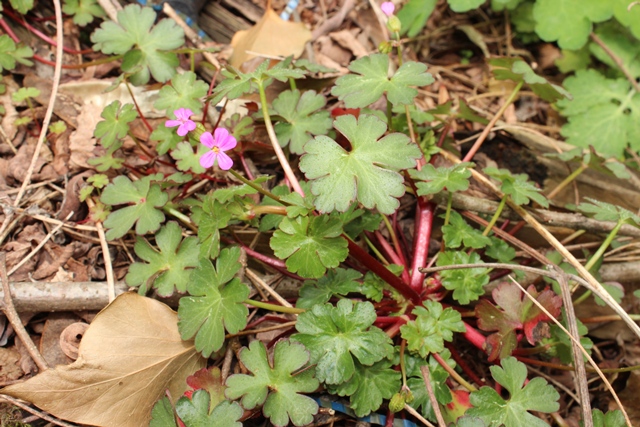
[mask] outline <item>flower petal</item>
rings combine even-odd
[[[174,115],[180,120],[189,120],[191,116],[193,113],[190,109],[186,108],[181,108],[179,109],[174,111]]]
[[[234,136],[229,133],[227,129],[223,128],[217,128],[215,131],[215,137],[218,147],[223,151],[231,150],[237,146],[237,142]]]
[[[177,134],[180,136],[185,136],[187,135],[189,131],[187,125],[187,123],[184,123],[180,125],[177,131]]]
[[[383,2],[380,7],[384,14],[389,17],[389,16],[393,15],[395,8],[395,6],[393,2]]]
[[[211,168],[213,165],[215,161],[217,155],[214,151],[210,151],[201,156],[199,161],[201,166],[206,169]]]
[[[165,127],[174,127],[179,126],[183,123],[179,120],[167,120],[165,123]]]
[[[225,170],[229,170],[233,165],[233,161],[228,155],[223,152],[219,152],[218,155],[218,165],[220,169]]]
[[[204,145],[209,148],[212,148],[217,145],[214,140],[213,135],[209,132],[204,132],[200,137],[200,142]]]

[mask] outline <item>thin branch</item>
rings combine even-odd
[[[32,408],[21,401],[8,395],[0,394],[0,400],[4,400],[42,419],[56,425],[63,427],[77,427],[76,425],[67,423],[63,421],[53,417],[45,413]]]
[[[19,192],[14,201],[14,207],[18,206],[23,196],[27,186],[30,184],[33,173],[48,130],[57,96],[61,76],[63,52],[63,25],[61,7],[59,0],[54,0],[54,7],[56,23],[56,42],[57,40],[55,66],[51,94],[36,146],[28,169]]]
[[[640,85],[636,79],[627,68],[621,58],[607,46],[601,38],[592,32],[590,35],[590,37],[597,45],[601,47],[604,51],[613,61],[616,65],[623,73],[627,79],[631,84],[637,93],[640,93]]]
[[[599,297],[620,316],[635,334],[640,338],[640,327],[634,322],[620,305],[593,276],[575,257],[574,255],[565,248],[555,236],[544,227],[526,210],[508,198],[507,203],[513,210],[533,228],[573,266],[584,279],[581,284],[594,293]],[[470,169],[475,179],[493,192],[496,196],[500,198],[504,197],[504,193],[499,189],[486,177],[474,169]],[[440,153],[449,160],[455,163],[462,163],[459,159],[452,154],[444,150]]]
[[[568,330],[556,319],[552,316],[540,302],[532,296],[514,279],[510,276],[512,282],[516,284],[535,305],[540,309],[561,329],[565,332],[574,344],[579,348],[581,352],[589,361],[600,377],[618,405],[624,417],[628,427],[633,427],[628,415],[611,384],[604,375],[604,374],[593,359],[576,338],[574,338]],[[589,418],[583,420],[586,424]],[[562,276],[558,274],[557,277]]]
[[[282,306],[292,308],[293,306],[275,291],[255,273],[251,269],[247,268],[246,271],[246,275],[255,285],[259,286],[272,296],[275,300],[279,302]]]
[[[8,273],[9,276],[14,273],[30,259],[36,254],[38,253],[41,248],[45,245],[58,230],[62,227],[63,223],[62,223],[53,228],[45,237],[29,254],[13,267]],[[74,213],[73,211],[69,213],[66,219],[70,218]]]
[[[4,252],[0,252],[0,277],[2,281],[3,294],[3,311],[10,322],[16,334],[22,342],[41,372],[42,372],[48,369],[48,364],[38,350],[25,328],[13,304],[6,267],[6,255]]]
[[[571,296],[571,291],[568,284],[567,277],[561,269],[557,266],[553,265],[554,270],[557,272],[557,282],[560,284],[562,297],[570,333],[574,339],[572,339],[572,346],[575,370],[574,379],[580,400],[580,405],[582,412],[584,427],[593,427],[594,424],[591,412],[591,408],[587,378],[584,362],[581,352],[580,337],[574,308]]]
[[[111,258],[109,250],[109,246],[107,241],[102,222],[96,220],[96,226],[100,242],[104,263],[108,290],[109,300],[110,304],[116,298],[115,289],[115,281]],[[90,209],[96,205],[90,197],[85,200]]]
[[[446,424],[444,420],[437,400],[430,380],[430,374],[428,366],[423,365],[419,368],[423,376],[424,383],[426,387],[430,401],[436,417],[439,427],[446,427]]]

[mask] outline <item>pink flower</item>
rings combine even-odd
[[[188,132],[193,131],[196,127],[196,123],[189,118],[194,114],[190,109],[185,108],[181,108],[174,111],[174,115],[176,116],[176,120],[168,120],[164,123],[166,127],[174,127],[179,126],[177,132],[178,135],[183,136],[187,135]]]
[[[209,168],[213,166],[217,157],[218,165],[222,170],[228,170],[233,166],[233,162],[227,154],[223,153],[236,147],[237,142],[234,136],[229,134],[228,130],[221,128],[217,128],[214,132],[214,136],[209,132],[203,133],[200,138],[200,142],[212,150],[201,156],[200,161],[201,166],[205,168]]]
[[[389,17],[394,14],[395,6],[393,2],[383,2],[380,7],[384,14]]]

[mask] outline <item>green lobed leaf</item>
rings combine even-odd
[[[73,15],[73,22],[80,26],[85,26],[90,23],[93,22],[94,18],[101,18],[106,15],[102,7],[93,0],[65,0],[64,4],[62,8],[62,12],[68,15]]]
[[[34,0],[10,0],[11,7],[21,14],[24,15],[31,10],[34,6]]]
[[[163,155],[170,151],[176,149],[177,144],[185,138],[177,134],[174,128],[168,128],[162,124],[161,124],[152,132],[149,138],[152,141],[158,141],[158,142],[155,148],[158,154],[159,155]]]
[[[589,198],[585,198],[586,202],[580,203],[577,207],[580,211],[601,221],[623,222],[640,227],[640,217],[632,212],[619,206]]]
[[[186,380],[187,384],[194,390],[198,390],[202,389],[208,391],[210,398],[210,404],[209,408],[215,408],[220,403],[227,399],[226,398],[224,393],[226,388],[220,368],[214,366],[207,368],[203,368],[197,371],[192,375],[188,376]]]
[[[572,341],[568,336],[566,332],[561,329],[558,325],[552,323],[550,330],[550,338],[542,340],[543,345],[548,342],[556,345],[549,347],[547,354],[552,357],[558,357],[563,364],[572,364],[574,359]],[[577,326],[580,339],[580,344],[589,354],[594,345],[592,340],[586,336],[590,330],[578,319],[576,319]],[[563,307],[561,323],[565,329],[569,328],[565,310]]]
[[[515,249],[503,240],[494,236],[490,236],[491,242],[485,250],[485,255],[486,255],[502,263],[508,263],[516,257],[516,253]]]
[[[434,82],[433,76],[426,72],[427,68],[425,64],[412,61],[407,61],[396,71],[392,77],[388,78],[389,58],[387,54],[374,54],[352,61],[348,68],[351,72],[357,74],[349,74],[341,77],[336,81],[331,93],[344,102],[347,108],[363,108],[377,101],[383,94],[387,93],[387,99],[393,104],[399,104],[410,105],[419,92],[410,86],[422,87]]]
[[[323,304],[329,301],[335,295],[343,297],[350,293],[360,292],[361,284],[355,280],[362,279],[362,274],[355,270],[351,269],[336,268],[328,271],[326,275],[317,280],[308,280],[304,282],[299,292],[299,297],[296,303],[296,307],[301,308],[308,309],[317,304]]]
[[[29,98],[36,98],[41,94],[40,90],[34,87],[22,87],[12,94],[12,100],[17,103],[24,101]]]
[[[541,39],[548,42],[557,41],[560,47],[564,49],[577,50],[586,44],[593,27],[593,22],[602,22],[610,18],[614,12],[610,1],[592,0],[537,0],[533,8],[533,14],[536,21],[536,32]]]
[[[130,205],[110,213],[103,225],[107,228],[106,239],[111,240],[124,236],[136,224],[135,232],[141,235],[158,230],[165,218],[164,214],[160,209],[168,202],[168,194],[162,191],[158,184],[151,184],[152,180],[158,178],[153,176],[146,176],[132,183],[127,176],[117,176],[104,190],[100,199],[102,203],[109,205],[129,204]]]
[[[460,313],[450,307],[443,309],[442,304],[435,301],[428,300],[424,302],[424,307],[416,307],[411,313],[417,317],[415,319],[408,322],[400,328],[402,338],[407,341],[407,347],[409,351],[416,352],[424,358],[430,353],[438,353],[444,351],[444,341],[452,341],[453,337],[453,332],[465,332],[466,328],[462,321]]]
[[[348,255],[347,242],[342,236],[342,223],[337,219],[322,214],[321,216],[288,218],[284,218],[270,240],[270,246],[274,251],[275,255],[281,259],[286,259],[287,270],[306,278],[318,278],[323,276],[327,268],[336,268]]]
[[[181,293],[185,292],[189,281],[190,269],[198,266],[198,239],[194,237],[188,237],[182,240],[181,236],[182,230],[176,222],[172,221],[161,228],[156,237],[157,251],[142,238],[138,237],[134,248],[135,254],[147,263],[134,262],[130,267],[125,279],[128,285],[135,287],[140,286],[140,293],[145,294],[149,288],[154,287],[160,296],[170,296],[176,290]]]
[[[627,0],[611,0],[610,3],[612,6],[616,19],[622,24],[628,27],[636,39],[640,39],[640,10],[637,6]]]
[[[630,32],[615,21],[611,20],[598,26],[594,32],[614,55],[619,59],[626,70],[635,78],[640,77],[640,50],[638,45],[638,41]],[[589,44],[589,51],[600,61],[606,64],[611,68],[619,70],[619,66],[603,48],[595,42]],[[620,71],[619,77],[625,77]]]
[[[528,181],[528,176],[525,174],[512,174],[508,169],[500,169],[489,167],[484,169],[485,173],[497,180],[501,183],[501,189],[506,195],[510,196],[514,203],[521,205],[528,204],[532,200],[544,207],[549,207],[548,200],[540,193],[540,189]]]
[[[193,111],[196,115],[202,112],[203,105],[202,98],[207,94],[208,86],[203,80],[196,80],[196,74],[190,71],[180,74],[176,74],[171,80],[171,85],[165,85],[160,89],[157,100],[154,104],[154,108],[161,110],[166,110],[167,114],[171,119],[175,119],[174,111],[180,108],[187,108]]]
[[[561,101],[557,104],[561,109],[562,114],[568,118],[568,123],[563,126],[561,133],[567,138],[567,142],[576,146],[585,147],[593,146],[602,154],[620,158],[623,154],[626,147],[630,145],[632,149],[636,151],[640,149],[640,129],[637,125],[640,120],[640,94],[635,93],[627,79],[607,79],[595,70],[580,70],[573,76],[566,79],[564,85],[571,93],[574,99]]]
[[[400,19],[402,31],[401,32],[402,35],[406,34],[408,37],[412,38],[419,34],[426,24],[427,20],[434,10],[437,2],[437,0],[410,0],[397,12],[396,16]]]
[[[448,0],[448,4],[453,11],[459,13],[466,12],[471,10],[476,9],[483,4],[487,0]]]
[[[236,333],[245,328],[247,323],[248,310],[243,303],[249,296],[249,288],[234,276],[242,266],[238,261],[241,252],[237,246],[222,250],[217,260],[215,269],[210,259],[200,259],[198,267],[192,273],[186,290],[191,296],[181,298],[178,311],[178,327],[183,340],[189,340],[195,336],[195,346],[206,358],[222,347],[225,337],[225,330],[230,333]]]
[[[570,94],[562,87],[549,82],[544,78],[536,74],[528,64],[519,58],[495,58],[488,61],[493,67],[493,74],[497,80],[511,80],[517,83],[522,82],[527,83],[533,92],[543,99],[549,102],[556,102],[561,99],[570,98]]]
[[[198,227],[198,238],[201,244],[200,249],[200,258],[216,258],[220,251],[220,230],[226,227],[231,219],[231,213],[224,204],[215,199],[210,193],[204,199],[202,206],[202,212],[198,217],[197,223]]]
[[[420,367],[427,365],[429,368],[430,381],[433,388],[436,399],[441,405],[449,404],[453,399],[452,394],[446,382],[449,377],[449,374],[432,355],[428,361],[423,358],[405,354],[405,363],[407,375],[407,384],[411,391],[414,397],[413,401],[408,404],[414,408],[421,411],[422,415],[429,419],[434,420],[436,419],[430,399],[430,397],[426,389],[423,376]],[[438,355],[454,370],[456,366],[455,362],[451,357],[451,352],[446,349]]]
[[[261,342],[256,340],[251,342],[248,348],[243,348],[240,353],[240,359],[245,366],[253,375],[235,374],[227,378],[227,385],[226,396],[231,399],[237,399],[242,397],[241,402],[244,408],[249,410],[263,404],[262,413],[276,426],[287,426],[290,420],[295,426],[307,425],[313,421],[313,417],[318,411],[318,404],[311,398],[300,393],[310,393],[318,389],[319,383],[314,376],[314,368],[302,369],[309,362],[309,354],[301,344],[288,341],[278,341],[275,345],[272,364],[268,358],[265,345]]]
[[[152,410],[151,414],[151,418],[150,422],[149,427],[177,427],[173,407],[169,398],[165,396],[156,402]]]
[[[34,65],[31,61],[25,58],[34,56],[31,48],[21,43],[17,45],[8,35],[4,34],[0,36],[0,71],[4,70],[13,70],[18,62],[28,66]]]
[[[481,249],[491,244],[491,239],[488,237],[483,235],[482,232],[472,227],[464,220],[460,214],[455,211],[450,211],[449,224],[442,227],[443,237],[446,247],[452,249],[460,247],[464,242],[464,247],[467,248]],[[446,214],[440,215],[443,219],[446,215]]]
[[[560,396],[556,390],[543,379],[539,377],[533,379],[523,388],[527,375],[527,369],[525,365],[514,358],[510,357],[501,361],[502,367],[494,366],[490,367],[493,378],[509,392],[510,398],[506,401],[492,388],[485,386],[470,394],[470,401],[474,407],[467,410],[466,415],[480,418],[490,427],[498,427],[503,425],[511,427],[545,427],[549,425],[527,411],[536,411],[546,413],[556,412],[559,408],[558,400]]]
[[[303,78],[306,72],[300,69],[290,69],[283,61],[268,69],[270,60],[265,60],[257,66],[255,70],[251,72],[245,73],[230,66],[223,70],[222,74],[224,78],[214,89],[211,103],[216,104],[225,97],[229,99],[235,99],[243,95],[249,94],[257,91],[259,83],[267,87],[273,79],[285,82],[289,79]]]
[[[604,414],[598,409],[592,409],[593,425],[595,427],[623,427],[627,426],[625,418],[621,410],[611,410]],[[584,425],[581,420],[580,425],[582,426]]]
[[[129,80],[136,85],[142,85],[147,83],[152,75],[157,82],[167,82],[176,72],[179,62],[177,55],[168,50],[176,49],[184,44],[184,32],[172,19],[163,19],[154,26],[157,14],[149,7],[141,7],[136,4],[129,4],[117,13],[118,22],[111,21],[103,22],[100,28],[92,34],[91,39],[94,44],[94,50],[99,50],[106,54],[124,54],[122,69],[125,73],[132,73]]]
[[[392,368],[392,363],[386,359],[369,366],[364,366],[356,360],[354,375],[347,381],[338,385],[328,387],[331,392],[340,396],[350,396],[350,406],[358,417],[363,417],[380,408],[384,399],[390,399],[400,389],[401,383],[401,374]]]
[[[326,97],[311,90],[302,93],[298,90],[288,90],[283,92],[272,102],[272,115],[279,116],[275,129],[280,145],[284,147],[288,145],[291,152],[295,154],[302,154],[304,145],[316,135],[325,135],[332,125],[332,121],[329,112],[321,109],[326,105]]]
[[[442,283],[445,288],[453,291],[452,297],[461,304],[465,305],[472,301],[477,300],[480,296],[484,294],[484,287],[489,281],[489,270],[485,268],[480,267],[473,268],[446,270],[440,272]],[[461,251],[446,251],[440,254],[436,263],[437,266],[464,264],[481,264],[483,263],[478,254],[474,252],[469,255]]]
[[[316,364],[316,375],[319,380],[328,384],[339,384],[349,380],[355,373],[356,368],[355,361],[359,361],[363,365],[370,366],[375,363],[390,355],[393,349],[390,338],[380,329],[372,325],[376,318],[376,314],[373,305],[368,302],[353,302],[348,299],[341,299],[334,308],[331,304],[315,305],[309,310],[299,315],[296,327],[299,333],[292,335],[292,339],[302,343],[311,352],[311,363]]]
[[[417,180],[416,185],[418,191],[418,195],[426,196],[438,193],[445,189],[450,192],[464,191],[468,189],[471,172],[469,169],[474,163],[464,162],[450,167],[435,167],[431,164],[425,164],[420,171],[412,169],[408,171],[413,179]]]
[[[304,145],[305,152],[300,161],[300,168],[311,181],[311,192],[316,195],[315,206],[321,212],[346,211],[356,199],[366,208],[371,209],[377,208],[380,213],[391,214],[400,206],[397,198],[404,194],[403,177],[397,171],[415,166],[415,160],[421,157],[420,149],[404,134],[394,133],[382,137],[386,130],[386,124],[374,116],[362,115],[357,119],[349,114],[337,118],[334,122],[334,127],[348,139],[351,145],[351,151],[347,151],[332,139],[326,136],[318,136]]]
[[[176,403],[176,412],[186,427],[242,427],[242,423],[239,421],[244,412],[240,406],[236,402],[223,401],[210,411],[210,398],[209,393],[205,390],[196,390],[190,398],[183,396]]]
[[[94,133],[95,138],[100,138],[100,144],[112,154],[119,147],[113,148],[117,141],[125,137],[130,129],[129,124],[137,118],[137,113],[134,108],[134,104],[126,104],[122,106],[117,99],[105,107],[100,115],[104,120],[97,123]]]
[[[210,149],[203,144],[198,144],[196,148],[196,152],[194,152],[194,148],[190,142],[184,141],[177,143],[175,148],[170,153],[171,157],[175,159],[177,169],[181,171],[190,171],[195,174],[201,174],[207,170],[200,165],[200,157],[210,150]]]

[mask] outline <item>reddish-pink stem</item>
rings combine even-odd
[[[414,246],[411,273],[410,285],[413,290],[419,293],[422,291],[425,275],[418,270],[425,267],[429,248],[429,244],[436,205],[428,201],[423,197],[419,197],[417,205],[414,238]]]
[[[406,298],[416,305],[420,305],[422,302],[420,295],[413,289],[403,282],[400,278],[396,276],[368,253],[346,236],[342,236],[347,240],[348,244],[349,253],[363,265],[390,285]]]
[[[57,42],[28,23],[22,19],[16,14],[12,11],[6,8],[4,11],[5,14],[13,19],[26,28],[31,32],[53,46],[57,46]],[[80,51],[74,49],[68,48],[63,46],[63,50],[67,53],[75,55],[82,55],[94,52],[92,49],[87,49]]]
[[[465,322],[463,322],[465,326],[466,330],[464,336],[470,343],[476,347],[481,350],[486,351],[485,344],[486,346],[486,337],[477,330]]]
[[[463,371],[469,379],[475,383],[480,386],[485,386],[486,384],[471,368],[466,361],[458,352],[452,345],[447,344],[445,348],[450,349],[451,355],[454,360]],[[441,364],[446,363],[438,354],[434,354],[434,358]]]
[[[402,272],[402,278],[405,283],[410,283],[410,279],[405,260],[401,258],[401,257],[394,249],[379,231],[375,231],[375,236],[382,249],[387,257],[395,264],[401,265],[405,267]]]

